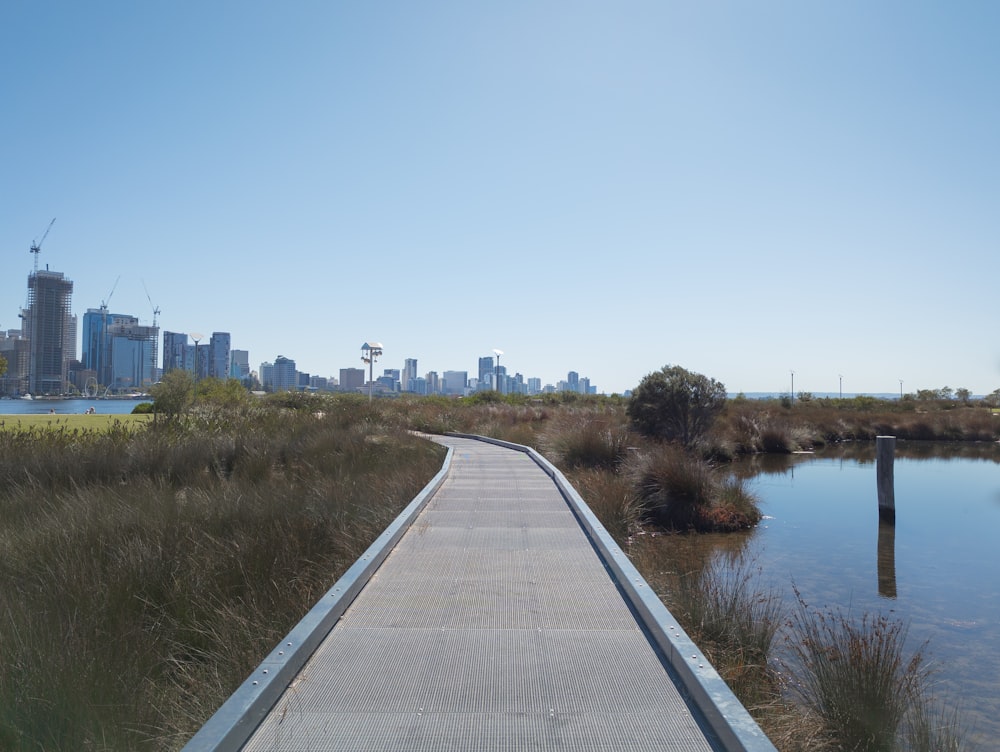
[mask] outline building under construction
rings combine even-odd
[[[60,273],[47,270],[32,272],[28,278],[28,297],[27,306],[21,314],[23,320],[22,335],[28,343],[27,373],[21,376],[27,392],[36,395],[61,395],[66,390],[68,367],[71,360],[75,359],[76,320],[71,311],[71,302],[73,282]]]

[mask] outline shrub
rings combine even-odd
[[[700,374],[694,373],[678,366],[664,366],[661,370],[647,375],[633,392],[626,411],[636,429],[647,436],[678,441],[685,446],[691,445],[707,431],[726,403],[726,392],[723,384]]]

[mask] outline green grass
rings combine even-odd
[[[105,431],[117,424],[137,427],[144,426],[153,420],[153,415],[59,414],[25,415],[0,415],[0,431],[7,430],[53,429],[58,430]]]

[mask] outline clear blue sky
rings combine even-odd
[[[167,331],[231,331],[234,348],[249,350],[252,367],[283,354],[317,375],[359,365],[363,341],[382,340],[384,368],[418,357],[419,371],[476,370],[478,358],[501,348],[507,368],[554,383],[572,368],[607,392],[630,389],[648,372],[671,363],[715,377],[731,391],[788,391],[794,369],[796,391],[836,391],[842,373],[845,392],[890,392],[949,386],[984,394],[1000,387],[1000,4],[993,2],[586,2],[418,2],[238,1],[102,2],[7,0],[0,5],[0,328],[16,328],[32,261],[29,246],[57,216],[39,260],[73,279],[76,314],[111,297],[110,309],[152,319],[143,280]]]

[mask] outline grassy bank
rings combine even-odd
[[[405,433],[394,418],[358,402],[342,402],[326,413],[263,405],[227,415],[103,431],[21,429],[0,431],[0,636],[6,670],[0,673],[0,748],[7,750],[176,749],[204,722],[262,658],[440,468],[442,451]]]
[[[152,421],[153,415],[57,414],[29,415],[0,415],[0,431],[15,430],[50,429],[72,431],[90,431],[103,432],[118,424],[128,427],[141,427]]]

